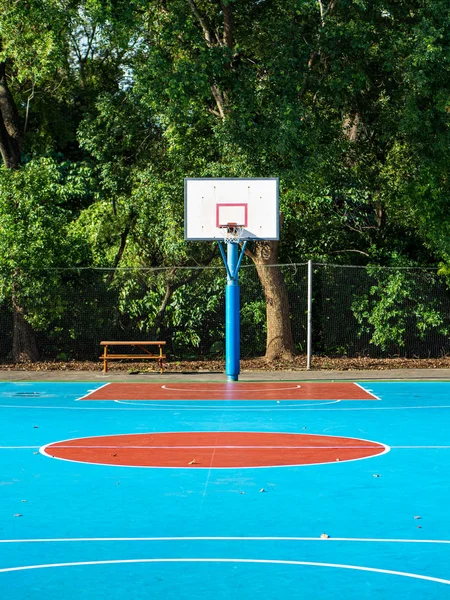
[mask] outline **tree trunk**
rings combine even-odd
[[[23,310],[17,303],[14,291],[13,292],[12,300],[13,310],[13,337],[12,358],[15,363],[36,362],[39,358],[39,354],[36,341],[35,334],[30,324],[26,321]]]
[[[0,62],[0,153],[5,167],[9,169],[16,169],[20,166],[23,136],[18,111],[12,95],[8,87],[5,62]],[[23,309],[17,299],[17,285],[13,280],[12,291],[12,299],[13,321],[14,326],[13,337],[12,357],[14,362],[33,362],[38,360],[39,355],[34,331],[26,320]]]
[[[253,260],[264,291],[266,303],[267,334],[265,359],[269,362],[276,360],[292,361],[294,350],[294,346],[290,318],[289,303],[285,284],[278,262],[278,241],[256,242],[256,249],[254,253],[246,249],[245,253]]]
[[[159,333],[161,328],[166,309],[173,294],[176,288],[173,284],[173,280],[169,280],[166,284],[166,289],[165,294],[157,313],[152,327],[149,333],[151,338],[149,339],[158,340]],[[172,278],[175,273],[173,269],[170,275]]]
[[[1,61],[0,66],[0,152],[4,163],[7,168],[15,169],[20,165],[22,141],[23,135],[20,126],[18,111],[13,98],[7,84],[6,69],[5,63]],[[1,48],[1,39],[0,41],[0,50]]]
[[[113,269],[107,278],[107,283],[110,284],[113,282],[116,272],[121,260],[124,253],[127,242],[128,236],[133,225],[135,219],[134,215],[131,215],[130,219],[126,225],[125,229],[121,235],[121,241],[120,246],[114,260]]]
[[[258,274],[264,290],[266,301],[267,332],[266,351],[265,357],[267,361],[280,360],[292,360],[294,352],[294,346],[290,321],[290,314],[287,293],[283,278],[278,263],[278,241],[265,242],[257,242],[255,253],[246,248],[245,253],[250,256],[256,266]],[[202,14],[195,0],[188,0],[193,14],[202,30],[206,45],[210,48],[220,46],[233,50],[234,45],[232,4],[227,0],[219,0],[223,19],[223,27],[222,34],[211,26],[206,16]],[[227,91],[220,88],[215,81],[211,86],[211,91],[218,110],[213,113],[219,115],[224,122],[230,110],[227,106]],[[322,19],[326,10],[330,10],[334,2],[326,9],[322,6]],[[224,70],[229,70],[232,66],[232,61],[224,66]]]

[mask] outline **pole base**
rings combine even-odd
[[[238,375],[228,375],[227,377],[227,381],[230,382],[237,382],[238,380]]]

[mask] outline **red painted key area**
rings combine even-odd
[[[149,401],[158,400],[301,400],[377,400],[375,396],[353,382],[306,382],[298,383],[276,382],[241,382],[199,383],[195,384],[187,383],[169,383],[165,384],[157,383],[110,383],[85,396],[82,400],[145,400]]]
[[[42,454],[65,460],[106,465],[142,467],[213,468],[239,468],[318,464],[361,459],[375,456],[385,452],[389,449],[381,443],[353,438],[318,435],[248,432],[176,432],[166,433],[136,434],[82,438],[53,443],[41,449]]]

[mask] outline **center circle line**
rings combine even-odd
[[[446,579],[413,573],[355,565],[332,563],[326,563],[310,561],[266,559],[224,558],[181,558],[157,558],[125,559],[71,562],[61,563],[52,563],[32,565],[24,565],[16,567],[8,567],[0,569],[0,573],[42,569],[71,567],[82,566],[107,565],[150,563],[232,563],[255,564],[268,564],[302,566],[308,566],[352,570],[405,577],[450,585],[450,580]]]
[[[373,445],[356,445],[352,446],[340,445],[334,446],[286,445],[146,445],[136,446],[126,445],[120,446],[98,445],[58,445],[57,443],[52,446],[55,448],[67,448],[72,450],[85,448],[90,449],[111,449],[115,450],[126,449],[314,449],[318,450],[337,449],[341,450],[346,449],[370,449],[382,447],[381,443],[373,442]],[[34,448],[39,446],[32,446],[24,448]]]

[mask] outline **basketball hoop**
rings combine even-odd
[[[241,240],[244,233],[244,226],[240,225],[236,223],[228,223],[223,225],[219,225],[219,228],[223,236],[225,243],[238,244]]]

